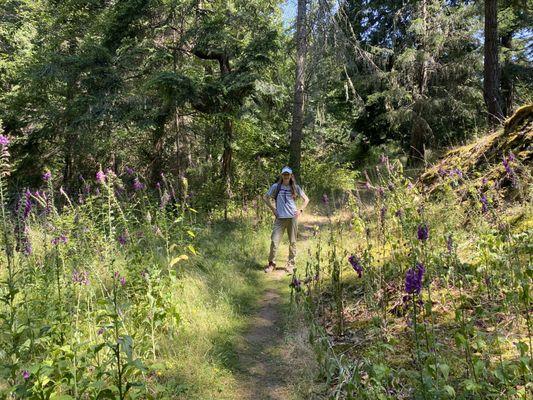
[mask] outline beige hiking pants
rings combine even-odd
[[[288,262],[290,265],[294,265],[296,254],[296,249],[297,229],[298,225],[297,218],[276,218],[274,222],[273,227],[271,238],[271,242],[269,258],[269,262],[274,262],[278,249],[280,241],[284,231],[287,230],[289,238],[289,258]]]

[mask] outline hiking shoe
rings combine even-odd
[[[276,268],[276,264],[273,262],[269,262],[268,267],[267,265],[264,269],[265,274],[266,273],[270,272]]]

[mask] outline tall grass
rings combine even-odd
[[[251,234],[253,227],[247,223],[230,225],[200,224],[196,212],[173,196],[174,190],[164,176],[153,192],[149,192],[139,175],[129,169],[117,175],[111,170],[97,171],[93,178],[81,178],[81,190],[73,195],[55,187],[53,174],[45,170],[41,188],[8,197],[5,184],[9,169],[8,143],[2,142],[0,187],[2,219],[0,286],[0,396],[4,398],[61,399],[97,399],[230,398],[234,385],[235,341],[246,325],[247,315],[258,293],[260,252],[250,252],[251,248],[266,250],[266,233],[259,226],[259,234]]]

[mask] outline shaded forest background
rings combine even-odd
[[[51,171],[55,184],[70,193],[88,189],[100,169],[131,176],[132,188],[156,188],[163,179],[173,182],[175,199],[206,211],[251,200],[274,180],[280,166],[289,161],[293,108],[296,53],[295,28],[283,26],[279,0],[64,0],[4,0],[0,6],[0,130],[10,138],[14,167],[9,183],[15,191],[40,185],[44,171]],[[304,11],[305,37],[301,166],[301,182],[313,196],[353,185],[354,171],[372,163],[383,153],[415,166],[432,159],[442,149],[483,133],[490,124],[497,124],[519,106],[532,101],[532,4],[530,0],[480,1],[431,0],[299,0]],[[499,113],[488,112],[484,21],[488,2],[496,7],[495,48],[494,91]]]

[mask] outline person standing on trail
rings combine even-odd
[[[273,225],[271,240],[270,252],[268,260],[268,264],[265,268],[265,272],[269,272],[276,268],[275,258],[278,250],[279,243],[284,231],[287,230],[289,238],[289,256],[287,268],[294,268],[295,264],[297,231],[298,219],[309,202],[309,199],[299,185],[297,185],[293,174],[291,168],[285,166],[282,170],[278,182],[273,184],[263,198],[264,201],[272,211],[276,218]],[[304,202],[300,209],[297,209],[296,200],[300,196]],[[271,200],[275,200],[275,205],[272,204]]]

